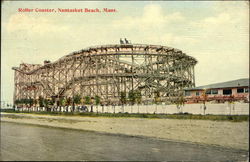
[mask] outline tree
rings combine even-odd
[[[135,99],[138,104],[140,104],[142,99],[141,91],[139,90],[137,90],[133,93],[135,93],[134,96],[135,94]]]
[[[203,105],[204,109],[203,107],[204,111],[204,115],[205,115],[206,107],[207,95],[207,91],[209,90],[205,89],[204,90],[202,95],[203,97]]]
[[[180,97],[179,95],[175,101],[175,103],[178,109],[182,108],[180,107],[183,106],[185,102],[184,95],[180,95]]]
[[[43,97],[39,96],[39,107],[44,107],[44,101]]]
[[[73,102],[76,104],[80,104],[81,102],[81,96],[78,94],[73,97]]]
[[[65,106],[66,102],[67,101],[63,98],[60,98],[59,101],[59,105],[61,106]]]
[[[39,102],[40,107],[45,107],[47,112],[48,109],[49,101],[48,99],[41,98],[40,97]]]
[[[155,103],[159,103],[160,101],[160,93],[157,89],[154,93],[154,101]]]
[[[66,104],[67,106],[71,105],[72,101],[71,97],[67,97],[69,98],[66,98]]]
[[[26,99],[21,99],[21,101],[24,105],[25,104],[26,107],[29,103],[29,99],[25,98]]]
[[[55,102],[55,98],[51,98],[49,101],[49,105],[54,105],[56,101]]]
[[[59,101],[59,105],[61,106],[65,106],[66,104],[66,99],[62,97],[60,97]],[[60,106],[59,109],[60,113],[61,112],[61,108]]]
[[[95,98],[95,104],[98,105],[99,105],[101,100],[100,101],[100,97],[96,95]]]
[[[17,105],[21,103],[20,100],[18,100],[18,99],[14,101],[14,104]]]
[[[38,103],[37,99],[36,100],[35,98],[33,103],[35,104],[35,107]]]
[[[134,91],[132,90],[133,91],[129,91],[128,96],[129,100],[132,105],[134,104],[136,99]]]
[[[44,99],[44,106],[47,108],[49,104],[49,100],[48,99]]]
[[[85,104],[90,104],[91,100],[90,96],[85,96]]]
[[[68,106],[71,105],[72,101],[71,97],[69,97],[65,99],[66,110],[68,113]]]
[[[75,104],[77,104],[77,105],[81,103],[81,96],[79,94],[75,94],[77,95],[73,96],[73,113],[75,110]]]
[[[27,105],[28,103],[30,107],[34,104],[34,100],[30,98],[31,99],[27,99]]]
[[[120,98],[120,102],[123,104],[126,104],[126,92],[121,92]]]

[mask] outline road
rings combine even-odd
[[[114,160],[131,161],[131,160],[138,161],[161,161],[166,160],[170,161],[172,160],[179,161],[183,160],[186,161],[190,160],[195,161],[224,161],[228,160],[239,161],[246,161],[248,157],[248,151],[228,149],[218,147],[179,142],[165,141],[154,138],[126,136],[127,135],[115,135],[93,132],[49,127],[45,127],[7,122],[1,122],[1,161],[6,160],[17,161],[36,160],[62,160],[67,161],[74,160],[78,160],[98,161],[103,160],[110,161]]]

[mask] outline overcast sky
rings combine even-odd
[[[6,1],[2,2],[1,59],[1,93],[2,101],[12,102],[14,87],[14,73],[11,67],[17,66],[21,63],[41,63],[45,60],[55,61],[61,57],[70,53],[87,47],[96,45],[115,44],[119,43],[119,38],[127,38],[135,43],[165,45],[182,50],[185,53],[196,58],[199,62],[195,67],[195,77],[197,86],[226,81],[243,78],[249,78],[249,3],[245,1],[214,1],[210,2],[200,1],[196,2],[188,1],[177,1],[173,2],[167,1],[146,2],[140,1],[133,2],[131,1],[120,2],[122,1],[101,2],[95,1],[91,2],[47,1],[39,2],[21,1]],[[113,8],[118,11],[114,13],[61,13],[57,12],[49,13],[42,13],[32,12],[30,13],[18,12],[18,8],[37,8],[44,9],[49,8],[53,9],[64,8],[98,8],[101,10],[104,8]]]

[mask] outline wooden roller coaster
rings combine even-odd
[[[54,62],[44,61],[44,64],[31,64],[23,63],[18,67],[11,68],[15,70],[14,79],[15,84],[14,97],[14,101],[26,98],[37,99],[40,97],[47,98],[54,98],[58,99],[68,97],[72,97],[77,94],[83,97],[88,96],[92,97],[99,96],[104,104],[120,104],[121,92],[127,96],[129,92],[139,92],[141,95],[141,102],[146,103],[154,101],[156,93],[162,102],[173,102],[183,95],[183,88],[195,87],[195,82],[194,67],[197,62],[194,58],[187,55],[180,50],[164,46],[157,45],[135,44],[116,44],[114,45],[105,45],[87,48],[67,55]]]

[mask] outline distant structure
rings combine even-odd
[[[202,86],[191,88],[189,88],[185,89],[185,98],[188,103],[197,103],[205,101],[214,101],[219,103],[228,101],[231,102],[236,101],[240,101],[249,102],[249,78],[244,78],[246,79],[241,79],[230,81],[219,83]]]
[[[14,95],[14,103],[19,103],[20,100],[27,102],[31,99],[37,104],[40,98],[57,101],[54,103],[59,104],[60,99],[68,99],[72,102],[74,102],[73,98],[77,95],[85,102],[85,98],[88,97],[92,100],[99,96],[101,104],[107,104],[142,103],[146,104],[160,102],[167,102],[171,103],[176,102],[183,96],[184,88],[190,88],[195,86],[195,82],[194,67],[197,62],[195,58],[187,55],[180,50],[166,46],[146,44],[131,44],[125,37],[125,42],[120,38],[120,44],[106,45],[91,47],[74,52],[61,58],[54,62],[44,61],[44,64],[33,64],[23,63],[18,67],[13,67],[15,84]]]

